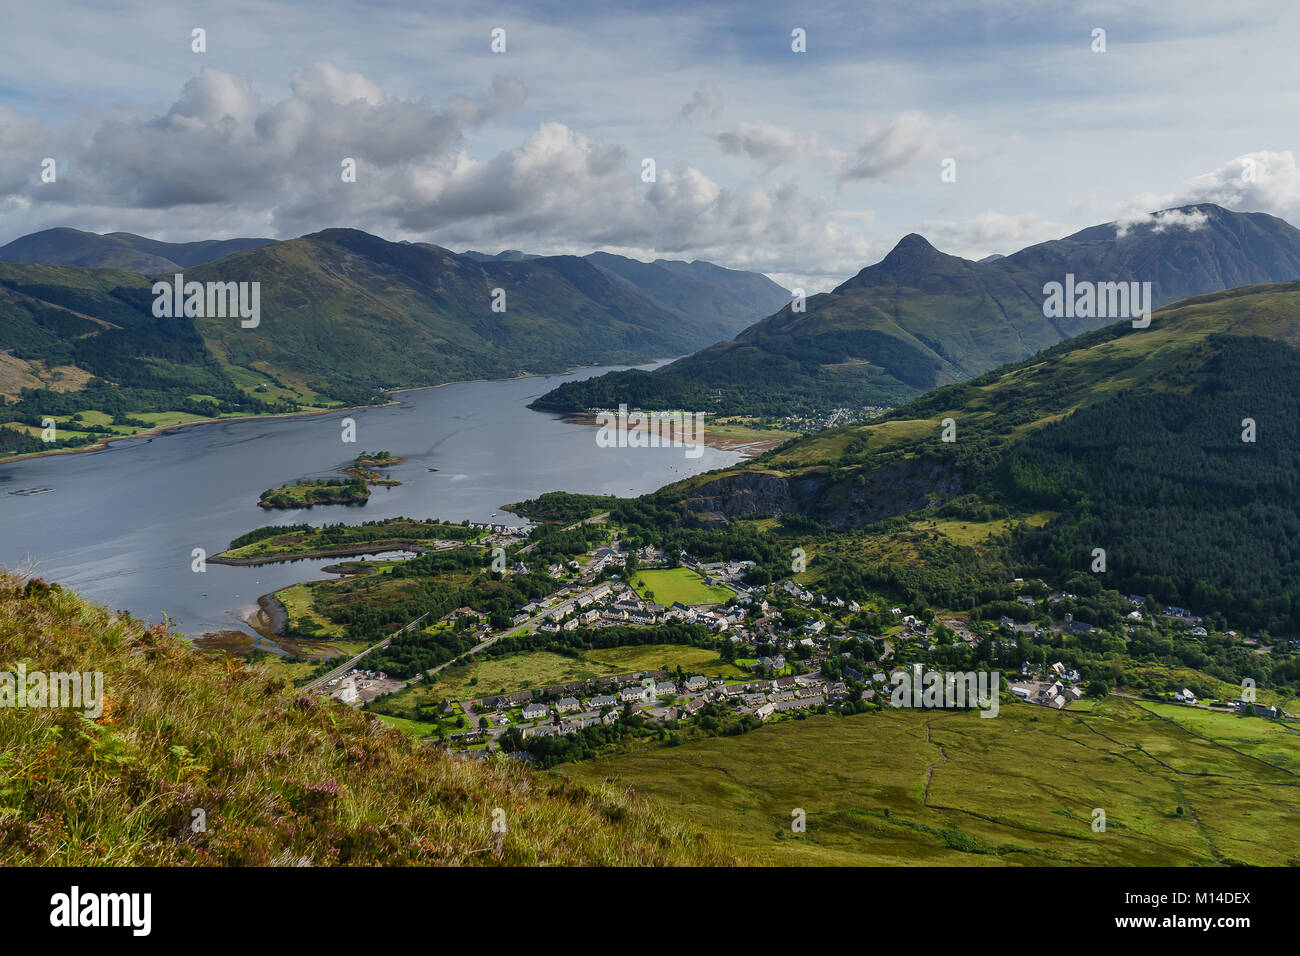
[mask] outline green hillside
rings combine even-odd
[[[690,522],[719,528],[737,520],[772,514],[800,515],[814,527],[841,532],[907,516],[984,522],[1050,511],[1052,521],[1019,524],[1011,534],[997,537],[1003,558],[1023,571],[1056,579],[1091,569],[1095,547],[1107,551],[1106,586],[1156,596],[1160,601],[1238,615],[1260,627],[1300,628],[1300,518],[1294,506],[1300,482],[1300,283],[1242,288],[1189,300],[1157,312],[1148,330],[1121,323],[1073,339],[1027,360],[933,392],[889,414],[877,424],[833,429],[797,440],[737,468],[694,478],[670,489]],[[1248,418],[1255,421],[1255,441],[1242,441]],[[869,569],[845,568],[844,574],[870,574]],[[942,440],[949,419],[953,441]]]
[[[555,783],[504,757],[482,761],[453,757],[343,705],[299,696],[288,682],[235,660],[198,653],[166,630],[111,613],[55,586],[0,575],[0,668],[14,674],[20,661],[32,672],[99,671],[103,673],[103,712],[94,717],[68,707],[0,706],[0,863],[10,866],[317,865],[735,865],[736,857],[680,819],[620,790]],[[503,836],[492,829],[496,810],[507,828]]]

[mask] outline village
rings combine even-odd
[[[673,672],[659,668],[437,703],[438,716],[455,730],[445,736],[446,745],[474,754],[486,753],[513,727],[523,740],[570,734],[635,714],[654,726],[692,720],[709,704],[761,722],[842,708],[849,702],[889,702],[904,662],[923,660],[943,642],[961,642],[974,649],[991,640],[1000,648],[1017,648],[1016,639],[1042,644],[1062,635],[1088,634],[1094,626],[1052,609],[1077,597],[1061,590],[1043,594],[1043,582],[1010,582],[1027,591],[1016,600],[1034,620],[1020,621],[1006,614],[995,621],[972,621],[965,615],[929,612],[919,615],[894,606],[876,617],[878,634],[860,628],[862,607],[855,601],[817,593],[793,580],[754,586],[742,583],[752,561],[701,562],[685,551],[670,556],[654,546],[623,552],[616,537],[566,565],[548,564],[548,576],[567,583],[545,598],[518,606],[507,631],[494,634],[484,613],[464,606],[445,616],[443,623],[464,626],[483,649],[504,636],[682,624],[702,626],[720,642],[725,658],[750,669],[749,680]],[[1084,676],[1064,661],[1022,662],[1006,673],[1006,691],[1024,703],[1060,710],[1082,700],[1087,692]],[[344,702],[358,707],[416,684],[356,668],[330,682],[324,691]],[[649,591],[631,586],[641,573],[673,569],[714,591],[707,603],[657,602]],[[1159,610],[1161,620],[1176,623],[1192,640],[1207,634],[1203,621],[1184,608],[1170,606]],[[1150,618],[1144,597],[1130,594],[1126,631]],[[1240,698],[1213,706],[1277,717],[1277,710]],[[1168,702],[1207,707],[1185,686],[1167,695]],[[870,662],[842,650],[850,640],[871,645]],[[519,554],[506,573],[528,574],[527,555]],[[502,539],[515,536],[516,528],[486,526]],[[631,554],[636,571],[626,571]]]

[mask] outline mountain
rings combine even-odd
[[[534,402],[536,408],[566,411],[620,404],[769,414],[808,413],[841,406],[892,405],[934,387],[966,379],[1112,321],[1113,316],[1045,316],[1046,283],[1065,283],[1069,274],[1080,282],[1150,282],[1150,307],[1243,284],[1287,281],[1300,277],[1300,230],[1268,214],[1234,212],[1204,204],[1163,211],[1126,227],[1113,223],[1088,228],[1065,238],[1031,246],[1012,255],[976,262],[941,253],[920,235],[906,235],[881,262],[865,268],[830,293],[809,297],[802,312],[794,302],[727,341],[653,372],[615,373],[580,383],[567,383]]]
[[[576,366],[635,362],[689,351],[716,339],[716,329],[671,312],[582,258],[562,256],[476,261],[435,245],[392,243],[357,230],[332,229],[227,257],[189,271],[185,276],[202,281],[261,281],[262,318],[259,328],[248,330],[224,318],[198,319],[199,330],[216,355],[227,365],[264,370],[280,381],[336,397],[412,385],[558,371]],[[494,298],[505,311],[493,311]]]
[[[776,310],[790,300],[789,292],[762,274],[725,268],[702,260],[691,261],[659,259],[649,263],[604,252],[593,252],[583,258],[640,291],[662,308],[717,331],[719,337],[727,337]],[[506,250],[494,256],[470,250],[462,254],[479,262],[519,261],[540,258],[517,250]]]
[[[6,865],[118,866],[203,865],[634,865],[738,865],[743,860],[679,812],[654,804],[619,787],[573,785],[536,774],[518,760],[465,760],[352,708],[302,692],[286,679],[222,654],[199,653],[180,636],[90,603],[57,586],[0,572],[0,656],[52,677],[74,662],[79,671],[102,679],[86,706],[62,707],[0,707],[0,735],[15,766],[40,767],[39,773],[13,773],[0,793],[0,814],[22,835],[2,841],[0,857]],[[494,807],[509,807],[509,832],[494,837],[491,825]],[[204,810],[204,827],[190,827],[198,806]],[[93,821],[93,842],[81,833]]]
[[[1295,508],[1300,472],[1300,282],[1239,288],[1188,299],[1155,312],[1149,329],[1122,322],[1078,336],[1027,359],[934,391],[866,425],[830,429],[795,440],[740,467],[687,480],[665,491],[690,525],[721,529],[753,518],[781,515],[793,526],[835,532],[865,529],[877,539],[875,549],[823,559],[823,571],[845,588],[879,587],[914,597],[924,581],[948,607],[968,607],[992,586],[984,572],[1071,582],[1069,590],[1096,586],[1096,548],[1105,550],[1104,586],[1287,633],[1300,625],[1300,513]],[[928,548],[925,560],[899,559],[908,548]]]
[[[123,232],[98,234],[67,228],[53,228],[21,237],[0,248],[0,262],[118,269],[147,275],[199,265],[233,253],[263,246],[275,241],[270,239],[244,238],[225,240],[208,240],[186,243],[169,243]]]
[[[690,261],[658,259],[650,263],[602,252],[595,252],[584,257],[590,262],[636,287],[662,307],[677,314],[725,331],[728,336],[779,308],[790,300],[789,292],[762,274],[728,269],[700,260]]]
[[[156,276],[96,268],[0,263],[0,395],[22,400],[0,408],[0,422],[21,423],[33,431],[0,430],[0,451],[38,451],[42,417],[99,411],[119,420],[98,422],[96,427],[118,435],[143,413],[178,412],[195,415],[276,411],[365,403],[391,388],[562,371],[575,366],[641,362],[651,357],[687,353],[724,335],[716,324],[661,307],[634,284],[584,258],[563,256],[477,261],[433,245],[389,242],[357,230],[332,229],[295,239],[269,243],[183,269],[186,282],[259,282],[260,314],[257,327],[243,328],[238,317],[154,317],[153,280],[172,282],[175,266]],[[93,429],[67,429],[73,441],[90,440]],[[23,389],[47,390],[22,399]]]

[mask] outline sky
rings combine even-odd
[[[544,255],[605,250],[638,258],[700,259],[765,273],[787,286],[822,292],[884,256],[906,233],[920,233],[945,252],[976,259],[1186,202],[1208,201],[1300,222],[1300,174],[1295,159],[1300,83],[1293,47],[1300,30],[1300,5],[1256,0],[1159,0],[819,2],[407,2],[226,0],[0,2],[0,244],[50,226],[132,232],[172,241],[253,236],[287,239],[329,227],[357,227],[384,237],[494,253],[510,247]],[[504,30],[504,51],[493,50],[493,31]],[[343,164],[355,161],[355,182],[344,181]]]

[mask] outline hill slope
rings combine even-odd
[[[0,262],[118,269],[146,275],[194,266],[237,252],[273,243],[272,239],[242,238],[227,240],[207,240],[185,243],[170,243],[123,232],[99,234],[68,228],[54,228],[23,236],[0,248]]]
[[[236,660],[199,654],[166,631],[111,614],[55,586],[0,574],[0,660],[10,673],[25,659],[28,672],[103,672],[104,711],[96,720],[68,707],[1,707],[3,788],[0,792],[0,861],[7,865],[464,865],[468,864],[723,865],[737,862],[713,841],[623,791],[584,788],[545,780],[510,759],[456,759],[347,707],[297,695],[292,687]],[[507,831],[498,845],[492,826],[495,809],[503,810]]]
[[[1152,308],[1185,298],[1249,283],[1289,281],[1300,277],[1300,230],[1268,215],[1236,213],[1208,204],[1161,212],[1123,231],[1114,223],[1089,228],[1061,240],[1034,245],[1011,256],[976,262],[938,252],[920,235],[905,236],[883,261],[866,268],[831,292],[809,298],[802,313],[788,306],[727,341],[650,373],[615,373],[581,383],[567,383],[539,399],[533,407],[564,411],[620,404],[774,414],[818,411],[833,407],[897,403],[933,387],[966,379],[1010,361],[1019,360],[1069,337],[1108,324],[1113,318],[1049,318],[1044,316],[1044,285],[1072,274],[1081,282],[1151,282]]]
[[[721,526],[733,519],[778,513],[803,515],[829,529],[862,528],[897,516],[924,514],[976,521],[1047,511],[1054,517],[1041,528],[1023,524],[1007,542],[1008,557],[1026,571],[1059,578],[1091,569],[1094,548],[1105,548],[1107,585],[1156,596],[1162,601],[1224,611],[1272,628],[1300,626],[1300,516],[1294,507],[1300,472],[1300,283],[1246,287],[1180,302],[1156,313],[1148,330],[1121,323],[1080,336],[1025,361],[932,392],[871,425],[832,429],[787,444],[738,468],[697,478],[671,488],[692,523]],[[943,441],[946,419],[950,419],[955,441]]]

